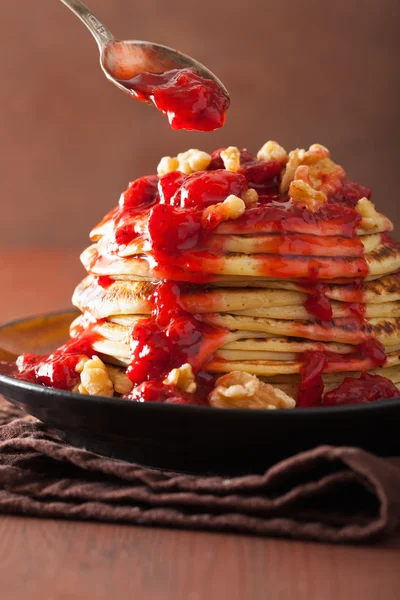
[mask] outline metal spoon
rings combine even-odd
[[[92,34],[98,45],[100,53],[100,65],[107,78],[121,90],[131,95],[130,89],[124,86],[124,80],[128,80],[142,72],[157,73],[163,73],[170,70],[192,67],[196,69],[202,77],[212,80],[218,84],[229,99],[229,95],[225,87],[217,77],[203,65],[190,57],[166,46],[150,42],[133,40],[121,41],[116,40],[112,34],[80,0],[61,0],[86,26]]]

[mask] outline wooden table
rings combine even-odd
[[[383,543],[371,546],[340,546],[244,536],[138,527],[123,525],[73,522],[5,516],[0,516],[0,598],[6,600],[115,600],[315,600],[398,600],[400,596],[400,534]],[[31,314],[68,307],[73,287],[83,274],[77,259],[78,250],[37,250],[17,251],[0,250],[1,277],[0,320],[4,321]]]

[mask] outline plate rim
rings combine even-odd
[[[392,399],[382,400],[363,404],[311,407],[297,409],[282,409],[274,411],[259,409],[231,408],[218,409],[205,406],[182,404],[167,404],[163,402],[136,402],[114,397],[94,396],[49,387],[25,381],[0,373],[0,383],[30,392],[35,394],[40,393],[45,396],[54,396],[59,399],[67,396],[77,400],[84,398],[85,402],[97,404],[106,402],[111,405],[120,406],[126,406],[127,402],[132,406],[132,410],[156,410],[162,407],[168,407],[168,411],[182,412],[191,411],[197,414],[207,414],[212,410],[225,415],[248,418],[250,415],[257,416],[269,414],[269,418],[286,418],[282,415],[292,415],[297,414],[306,416],[327,415],[342,413],[356,413],[362,411],[375,411],[391,406],[400,407],[400,396]],[[31,320],[55,317],[69,313],[80,313],[76,309],[70,308],[18,318],[9,322],[0,325],[0,332],[7,327],[12,327]]]

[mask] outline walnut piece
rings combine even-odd
[[[81,382],[78,387],[79,393],[83,394],[105,396],[109,397],[113,396],[114,389],[113,384],[108,374],[106,366],[99,357],[93,355],[93,358],[84,361],[80,361],[77,366],[80,370],[80,378]]]
[[[280,188],[280,192],[283,193],[287,192],[290,184],[293,180],[297,169],[301,164],[304,159],[305,155],[305,149],[296,149],[289,152],[287,165],[281,179]]]
[[[237,147],[231,146],[220,152],[222,153],[220,155],[223,161],[225,169],[232,172],[237,172],[240,168],[240,151]]]
[[[177,158],[179,165],[178,170],[187,175],[200,171],[207,169],[207,168],[211,161],[211,156],[205,152],[201,151],[197,149],[191,149],[183,153],[178,154]]]
[[[370,200],[363,196],[357,203],[355,209],[362,217],[366,219],[376,218],[380,215],[376,210],[374,204]]]
[[[357,203],[355,209],[362,217],[361,225],[363,229],[368,230],[373,229],[385,220],[385,217],[376,211],[374,204],[370,200],[363,196]]]
[[[315,190],[320,191],[328,195],[333,194],[339,190],[345,177],[345,172],[342,167],[331,160],[329,150],[320,144],[312,144],[307,152],[303,149],[297,149],[289,153],[289,159],[282,177],[280,188],[281,193],[285,193],[289,188],[290,184],[296,177],[296,172],[301,165],[309,166],[309,183]]]
[[[300,169],[307,169],[307,167],[299,167],[296,172],[296,176],[295,180],[291,182],[289,189],[289,197],[295,202],[303,205],[311,212],[317,212],[327,201],[327,197],[323,192],[316,190],[302,179],[297,179],[297,171]],[[304,177],[307,177],[306,173]]]
[[[328,149],[322,145],[318,144],[312,144],[309,148],[309,149],[306,153],[306,158],[311,159],[309,158],[313,157],[317,160],[324,158],[328,158],[330,157],[330,153]]]
[[[178,170],[187,175],[207,169],[207,168],[211,161],[211,156],[205,152],[195,149],[190,149],[185,152],[180,153],[175,157],[166,156],[161,159],[158,165],[157,170],[158,177],[164,175],[172,171]]]
[[[266,161],[275,160],[283,165],[287,164],[288,156],[286,150],[275,141],[269,140],[262,147],[257,154],[258,160],[262,161]]]
[[[132,382],[123,370],[117,367],[106,365],[107,371],[110,378],[113,384],[115,392],[116,392],[122,395],[126,395],[132,390],[133,386]]]
[[[90,360],[89,357],[85,356],[82,356],[82,357],[77,364],[75,368],[75,371],[80,374],[83,370],[84,369],[84,365]]]
[[[179,162],[177,158],[176,157],[164,156],[160,161],[157,167],[157,173],[159,177],[171,172],[174,171],[178,170],[179,166]]]
[[[211,205],[203,211],[202,219],[202,223],[205,228],[211,223],[214,227],[221,222],[232,219],[233,220],[238,218],[244,214],[246,207],[245,202],[240,198],[232,194],[231,194],[223,202]]]
[[[243,200],[246,206],[246,207],[251,205],[257,202],[258,200],[258,194],[256,190],[252,188],[250,188],[244,193],[243,198]]]
[[[166,378],[163,382],[166,385],[174,385],[184,392],[191,393],[195,393],[197,385],[196,387],[195,377],[193,372],[192,367],[189,363],[184,363],[181,367],[172,369]]]
[[[214,390],[210,393],[209,398],[210,403],[213,407],[220,408],[238,408],[261,409],[269,410],[274,409],[286,409],[293,408],[296,404],[295,400],[280,390],[270,385],[259,380],[256,376],[240,371],[234,371],[219,378],[216,383]]]

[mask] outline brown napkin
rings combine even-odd
[[[163,472],[107,458],[67,445],[32,418],[15,418],[19,411],[0,400],[0,441],[0,512],[36,516],[94,520],[248,533],[341,542],[370,540],[393,531],[400,524],[400,459],[382,459],[355,448],[337,448],[323,446],[281,462],[260,475],[225,478],[214,476],[197,476]]]

